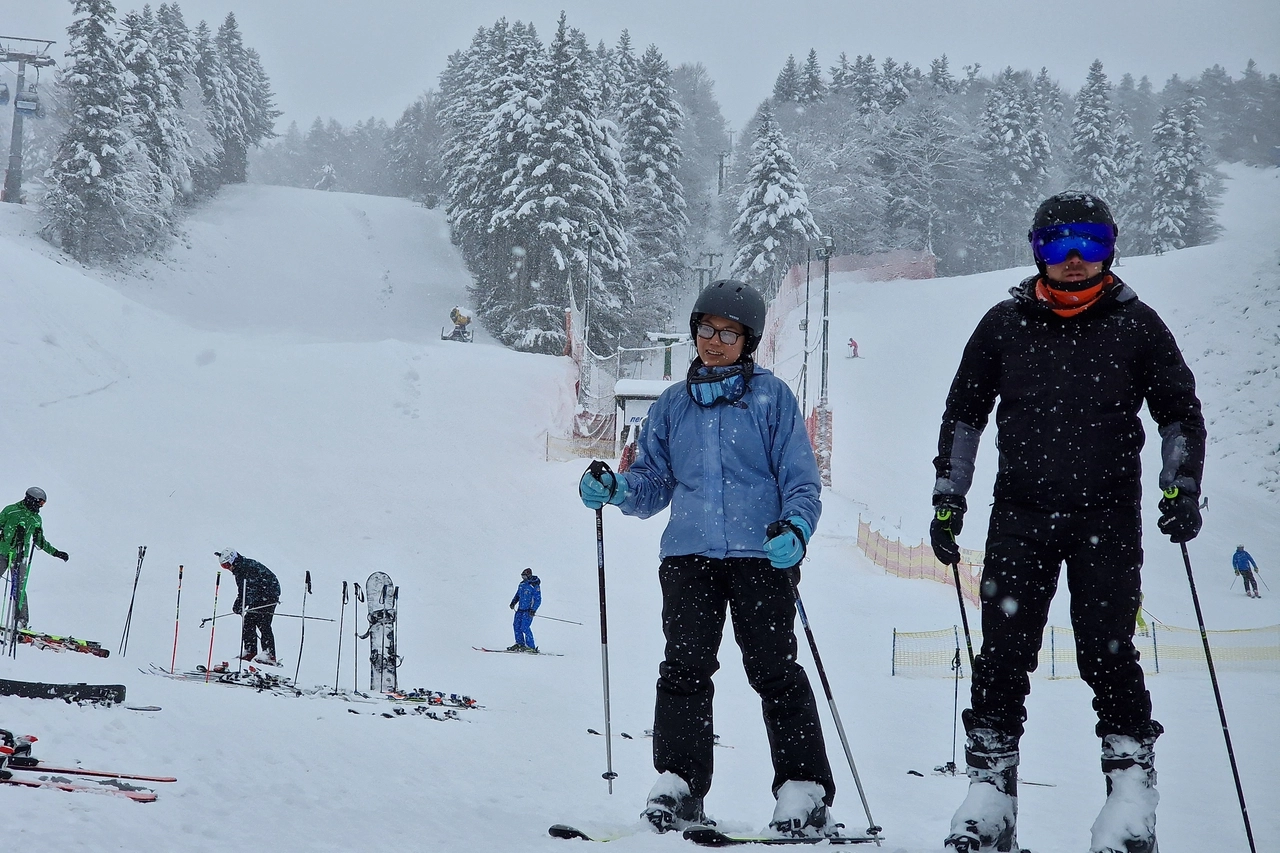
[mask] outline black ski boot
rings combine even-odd
[[[1093,826],[1090,853],[1156,853],[1157,847],[1155,832],[1156,808],[1159,801],[1154,764],[1154,736],[1141,738],[1112,734],[1103,738],[1101,766],[1106,778],[1107,799]]]
[[[715,822],[708,819],[703,810],[703,798],[692,796],[686,782],[675,774],[668,771],[661,774],[649,794],[642,816],[660,833],[676,830],[683,830],[691,826],[714,826]]]
[[[987,853],[992,850],[1001,853],[1017,853],[1019,848],[1016,842],[1018,738],[990,729],[977,728],[969,731],[966,743],[967,774],[971,780],[966,798],[953,817],[950,832],[944,843],[947,848],[962,853]]]

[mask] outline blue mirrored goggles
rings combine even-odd
[[[1094,263],[1107,260],[1114,252],[1116,233],[1113,226],[1102,223],[1072,223],[1070,224],[1049,226],[1031,232],[1030,239],[1034,257],[1047,265],[1055,265],[1065,262],[1072,251],[1076,251],[1085,262]]]

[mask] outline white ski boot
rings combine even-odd
[[[816,782],[788,780],[777,790],[775,810],[769,825],[770,833],[782,838],[817,838],[837,834],[842,825],[832,821],[827,807],[824,801],[825,789]]]
[[[661,774],[649,793],[642,817],[650,823],[657,832],[662,833],[674,830],[681,831],[691,826],[715,826],[714,822],[705,817],[702,798],[692,796],[687,783],[674,773],[668,771]]]
[[[1154,766],[1154,737],[1138,739],[1129,736],[1112,734],[1104,737],[1102,747],[1102,769],[1106,776],[1107,799],[1093,825],[1090,853],[1156,853],[1157,846],[1155,834],[1156,808],[1159,801]]]
[[[1016,841],[1018,744],[1017,738],[989,729],[975,729],[969,732],[966,743],[966,758],[970,783],[966,798],[953,817],[950,832],[944,843],[945,847],[958,853],[1016,853],[1020,849]]]

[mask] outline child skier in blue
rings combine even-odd
[[[531,568],[525,568],[521,575],[522,580],[510,603],[510,608],[516,611],[513,623],[515,642],[512,646],[508,647],[508,651],[521,651],[538,652],[531,629],[531,622],[541,602],[540,579],[532,573]]]

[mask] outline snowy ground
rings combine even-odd
[[[465,302],[466,277],[438,214],[399,200],[266,187],[233,187],[189,221],[185,243],[125,276],[86,272],[35,238],[33,212],[0,204],[0,276],[6,380],[0,387],[4,503],[35,483],[49,491],[45,530],[70,563],[37,556],[30,588],[33,626],[118,644],[140,544],[147,545],[127,659],[23,650],[0,663],[0,678],[126,683],[131,704],[164,706],[152,713],[0,697],[0,726],[39,735],[45,760],[179,776],[154,803],[2,787],[13,847],[25,850],[362,850],[391,843],[427,850],[566,850],[544,834],[549,823],[632,824],[653,778],[646,739],[661,643],[655,557],[662,523],[606,514],[613,728],[616,782],[606,793],[604,742],[585,730],[603,728],[594,527],[574,488],[585,462],[545,463],[542,434],[564,428],[573,378],[565,359],[509,353],[480,333],[470,346],[438,340],[450,306]],[[885,827],[886,851],[936,851],[966,782],[927,773],[951,757],[952,682],[889,676],[890,632],[945,628],[957,621],[950,588],[885,576],[853,547],[858,515],[911,543],[926,535],[937,419],[962,345],[979,317],[1024,270],[940,280],[862,285],[833,276],[832,339],[859,338],[864,359],[831,358],[836,434],[834,477],[802,590],[876,822]],[[1280,337],[1280,172],[1231,169],[1219,244],[1124,263],[1119,272],[1167,319],[1197,374],[1211,429],[1206,529],[1190,547],[1209,628],[1251,627],[1280,623],[1280,597],[1249,600],[1230,586],[1229,552],[1244,542],[1269,577],[1280,560]],[[217,549],[227,545],[264,562],[281,576],[285,613],[301,607],[303,572],[314,579],[307,614],[338,618],[341,583],[386,570],[401,587],[401,685],[469,693],[487,706],[455,722],[350,714],[342,701],[274,696],[141,675],[137,668],[170,661],[178,564],[184,564],[179,667],[206,661]],[[1210,685],[1204,673],[1162,674],[1149,682],[1166,735],[1159,742],[1161,846],[1168,851],[1246,850]],[[1020,840],[1040,853],[1083,850],[1104,794],[1087,688],[1076,680],[1034,680],[1022,776],[1056,786],[1023,788]],[[718,773],[707,810],[734,829],[758,829],[771,814],[768,756],[758,710],[730,641],[718,680]],[[1219,674],[1259,850],[1280,849],[1280,797],[1270,775],[1280,749],[1275,722],[1280,673]],[[544,614],[585,623],[535,622],[539,645],[564,657],[482,655],[471,646],[510,644],[510,599],[525,565],[544,578]],[[1145,588],[1147,609],[1170,625],[1196,625],[1178,549],[1150,534]],[[332,684],[338,643],[335,625],[309,624],[300,681]],[[988,435],[962,545],[980,548],[995,457]],[[840,792],[835,815],[857,829],[866,821],[833,730],[827,731]],[[686,849],[679,839],[642,834],[615,842],[622,851]],[[275,620],[289,676],[297,660],[297,620]],[[236,619],[217,631],[215,660],[235,655]],[[352,685],[351,628],[356,612],[348,606],[341,683]],[[799,371],[795,341],[777,371],[788,380]],[[1148,462],[1149,530],[1154,530],[1154,456]]]

